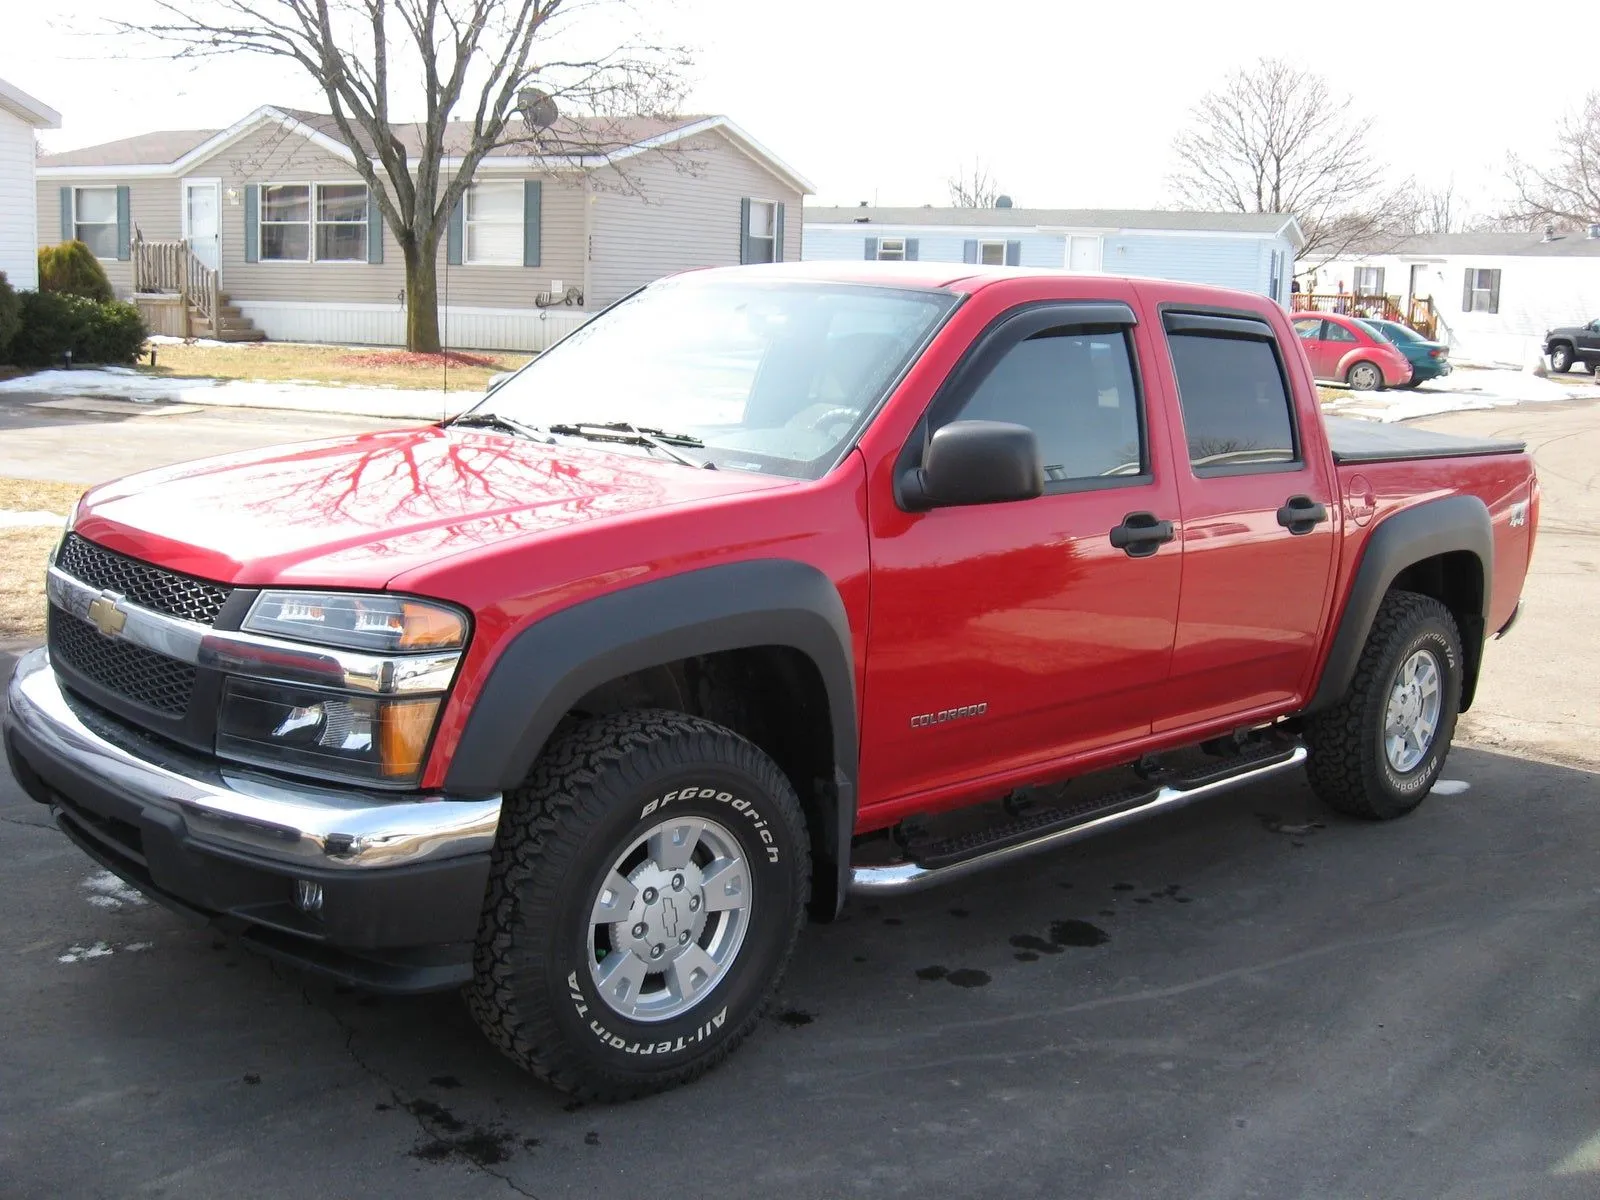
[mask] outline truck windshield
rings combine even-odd
[[[527,427],[574,437],[600,428],[645,430],[673,445],[693,447],[693,457],[718,467],[815,479],[828,470],[907,362],[958,300],[951,293],[824,282],[773,282],[685,277],[651,285],[574,332],[490,394],[474,413],[500,416]],[[605,444],[630,445],[625,435]]]

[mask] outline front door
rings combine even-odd
[[[1021,770],[1138,737],[1149,730],[1153,701],[1167,675],[1178,604],[1180,557],[1174,535],[1177,500],[1159,407],[1146,411],[1138,379],[1149,378],[1144,330],[1131,326],[1131,307],[1061,303],[1017,309],[937,396],[912,444],[954,420],[991,420],[1027,425],[1037,434],[1046,479],[1044,494],[1031,500],[907,513],[891,497],[871,501],[872,586],[863,729],[862,791],[869,804],[918,796],[949,798],[987,776]],[[1112,538],[1124,524],[1134,537]]]
[[[1101,271],[1102,261],[1102,243],[1100,237],[1075,235],[1069,238],[1069,257],[1068,266],[1073,272],[1086,273],[1095,273]]]
[[[1431,293],[1426,282],[1425,273],[1425,264],[1411,264],[1409,271],[1409,289],[1408,302],[1413,303],[1419,300],[1431,299]]]
[[[184,180],[182,200],[183,233],[197,259],[213,270],[218,269],[220,257],[220,181],[215,179]]]
[[[1318,649],[1334,562],[1333,480],[1320,437],[1304,435],[1302,423],[1318,419],[1313,411],[1296,410],[1271,326],[1255,319],[1168,312],[1165,321],[1182,432],[1173,437],[1173,456],[1188,463],[1178,471],[1183,537],[1183,582],[1171,676],[1153,725],[1156,732],[1291,709],[1299,705]],[[1328,321],[1328,331],[1349,333]]]

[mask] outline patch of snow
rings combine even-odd
[[[1431,789],[1431,794],[1440,795],[1455,795],[1464,793],[1470,789],[1470,783],[1460,780],[1439,779]]]
[[[1390,389],[1382,392],[1353,393],[1325,403],[1324,408],[1332,414],[1390,423],[1460,411],[1490,409],[1532,403],[1546,403],[1600,398],[1600,387],[1589,380],[1562,382],[1526,371],[1458,366],[1451,375],[1425,383],[1417,389]]]
[[[66,953],[58,956],[58,962],[69,964],[96,958],[111,956],[114,952],[113,947],[102,941],[98,941],[89,946],[74,945],[69,947]]]
[[[221,380],[210,378],[168,378],[141,374],[129,368],[112,367],[75,370],[51,370],[0,381],[0,394],[17,393],[114,398],[135,401],[174,401],[188,404],[304,411],[434,421],[466,411],[482,399],[482,392],[429,389],[408,390],[390,387],[340,386],[299,381]]]
[[[225,347],[234,344],[218,340],[203,338],[185,338],[168,335],[153,334],[146,338],[147,343],[154,345],[187,345],[199,347]]]
[[[0,528],[45,527],[58,527],[64,525],[66,517],[40,510],[23,511],[0,510]]]
[[[83,880],[81,887],[90,894],[87,898],[92,905],[119,911],[123,906],[142,907],[149,903],[142,893],[111,872],[103,870]]]

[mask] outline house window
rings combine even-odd
[[[747,231],[748,249],[748,263],[770,263],[775,261],[775,204],[769,202],[751,201],[749,208],[749,226]]]
[[[465,245],[464,262],[471,265],[497,265],[522,266],[524,258],[524,186],[521,180],[475,183],[467,191],[463,214]]]
[[[367,258],[367,188],[365,184],[316,184],[316,257],[318,261],[366,262]]]
[[[310,256],[310,216],[309,185],[280,185],[262,185],[260,192],[260,261],[307,261]]]
[[[1358,296],[1376,297],[1384,295],[1384,269],[1379,267],[1359,266],[1354,269],[1354,293]]]
[[[1006,265],[1006,243],[1002,241],[980,241],[978,248],[978,264],[983,265]]]
[[[309,261],[314,247],[316,261],[364,262],[367,258],[367,187],[362,183],[263,185],[260,190],[259,257],[261,261]]]
[[[883,238],[879,240],[877,258],[881,261],[904,261],[906,256],[905,238]]]
[[[1481,269],[1467,268],[1463,304],[1463,310],[1469,312],[1498,313],[1501,271],[1497,269]]]
[[[118,255],[117,192],[115,187],[94,187],[74,189],[73,231],[75,239],[84,242],[98,259],[115,259]]]

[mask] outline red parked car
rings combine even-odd
[[[1406,385],[1412,377],[1412,366],[1404,354],[1390,342],[1373,334],[1359,319],[1335,314],[1309,313],[1294,317],[1293,325],[1309,360],[1314,377],[1319,381],[1343,383],[1357,391],[1370,391]]]
[[[18,663],[1,729],[14,776],[90,857],[159,901],[217,924],[265,953],[381,991],[465,988],[473,1016],[501,1051],[542,1078],[585,1098],[622,1099],[698,1077],[752,1030],[777,987],[805,919],[831,920],[849,895],[891,896],[1018,863],[1028,856],[1299,767],[1333,809],[1371,820],[1402,817],[1429,795],[1475,687],[1486,643],[1515,619],[1539,514],[1533,464],[1521,445],[1324,416],[1285,312],[1264,297],[1174,283],[931,263],[789,263],[694,272],[653,284],[567,337],[454,421],[225,456],[101,484],[82,498],[48,571],[49,643]]]

